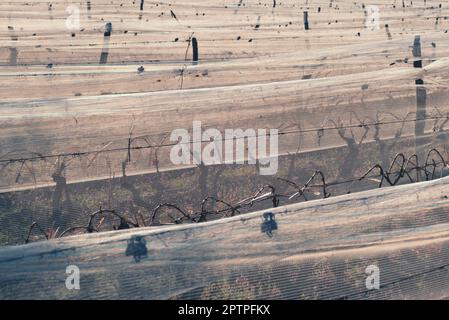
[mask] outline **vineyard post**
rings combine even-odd
[[[309,30],[309,24],[308,15],[308,11],[304,11],[303,13],[304,25],[305,30]]]
[[[99,64],[106,64],[108,59],[109,43],[110,38],[112,31],[112,24],[111,22],[107,22],[105,26],[104,39],[103,48],[101,53],[100,60]]]
[[[193,65],[198,64],[199,57],[198,46],[198,42],[196,38],[194,37],[190,40],[192,41],[193,59]]]
[[[415,79],[416,91],[416,119],[424,119],[426,116],[426,106],[427,94],[426,89],[424,85],[424,80],[419,77]],[[412,51],[414,59],[413,66],[418,69],[422,69],[421,36],[417,35],[414,40],[413,49]],[[424,135],[425,125],[425,121],[419,121],[419,120],[415,122],[415,153],[420,157],[422,156],[419,152],[418,148],[419,142]]]

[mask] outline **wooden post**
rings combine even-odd
[[[423,79],[419,78],[415,79],[416,91],[416,117],[417,121],[415,123],[415,152],[419,159],[421,159],[423,155],[419,150],[420,138],[424,136],[425,125],[425,121],[419,119],[426,119],[426,106],[427,94]],[[414,40],[412,52],[414,57],[414,68],[422,68],[421,41],[420,36],[416,35]],[[418,181],[420,178],[418,173]]]
[[[426,112],[426,88],[424,87],[424,83],[423,79],[417,78],[419,79],[415,79],[417,104],[416,118],[421,119],[425,118]],[[421,40],[419,35],[415,37],[412,52],[415,59],[413,63],[414,68],[422,69],[421,46]],[[415,127],[415,133],[416,137],[422,136],[424,133],[424,129],[425,123],[422,121],[417,121]]]
[[[110,22],[106,23],[105,28],[106,30],[105,29],[104,37],[110,37],[112,32],[112,24],[113,23]]]
[[[106,64],[108,59],[109,44],[109,40],[112,32],[112,24],[111,22],[107,22],[105,26],[104,39],[103,48],[101,53],[100,60],[99,64]]]
[[[193,59],[193,64],[197,64],[199,60],[198,43],[197,39],[194,37],[190,40],[192,41]]]
[[[304,26],[305,30],[309,30],[308,12],[309,11],[305,11],[303,12]]]

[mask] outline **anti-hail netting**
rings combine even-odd
[[[380,25],[372,25],[370,19],[373,9],[368,3],[340,0],[286,1],[174,0],[170,5],[146,1],[141,11],[138,2],[101,0],[78,3],[82,26],[76,31],[67,31],[66,10],[71,1],[11,1],[0,3],[0,298],[446,298],[444,180],[434,180],[448,175],[449,75],[448,4],[427,0],[425,3],[379,0]],[[224,136],[225,129],[278,129],[278,170],[274,176],[259,175],[262,164],[194,164],[178,166],[170,159],[170,152],[178,142],[169,138],[174,129],[187,129],[193,140],[206,147],[210,141],[193,139],[193,121],[201,121],[202,130],[217,129]],[[68,261],[81,267],[83,291],[67,292],[62,281]],[[144,235],[149,254],[138,263],[124,253],[132,235]],[[364,292],[367,265],[377,265],[381,273],[381,290]],[[347,202],[350,198],[366,197],[355,193],[369,190],[369,207],[361,200]],[[436,181],[436,191],[418,191]],[[305,30],[303,11],[308,11],[309,28]],[[268,237],[266,226],[278,226]],[[235,139],[248,147],[248,139]],[[381,205],[391,198],[391,205]]]
[[[84,299],[88,298],[151,299],[307,299],[448,298],[449,290],[448,178],[433,181],[373,190],[316,201],[297,204],[206,223],[154,228],[145,228],[86,235],[33,243],[20,247],[7,247],[0,250],[1,298]],[[66,290],[66,267],[76,265],[80,271],[80,290]],[[379,289],[368,290],[366,286],[367,269],[375,265],[379,272]]]

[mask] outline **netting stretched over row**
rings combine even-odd
[[[382,141],[393,138],[408,138],[446,130],[447,120],[447,87],[444,80],[448,71],[448,60],[444,56],[446,48],[442,45],[441,54],[426,62],[422,68],[414,68],[413,62],[423,63],[423,56],[416,57],[410,48],[415,36],[411,36],[399,44],[383,44],[362,53],[369,57],[396,52],[396,45],[404,48],[406,64],[351,74],[339,73],[332,76],[313,79],[279,80],[261,83],[230,86],[198,87],[184,90],[176,86],[167,86],[163,91],[64,97],[54,99],[37,97],[35,92],[27,96],[5,98],[0,105],[1,117],[0,190],[11,191],[28,187],[43,186],[54,183],[54,172],[62,171],[68,181],[82,181],[107,178],[122,175],[122,162],[127,160],[127,173],[139,174],[177,168],[169,156],[175,142],[170,139],[171,133],[178,128],[192,132],[193,121],[201,121],[203,130],[214,128],[223,133],[225,129],[279,129],[279,154],[331,149],[347,145],[355,148],[358,143],[377,141],[386,157],[393,157],[395,153],[387,146],[382,146]],[[329,55],[338,60],[341,54],[352,56],[357,47],[348,46],[325,55],[312,58],[326,65]],[[292,58],[286,62],[282,54],[270,56],[277,63],[285,63],[291,66],[298,62]],[[253,75],[259,75],[259,59],[247,64]],[[418,42],[424,56],[426,52],[424,36]],[[175,68],[171,67],[167,76],[174,77]],[[438,33],[429,35],[430,39],[443,37]],[[432,144],[427,140],[420,140],[417,145]],[[444,135],[436,134],[437,143],[444,139]],[[231,70],[239,70],[240,66],[230,65]],[[101,89],[105,85],[101,82],[96,82]],[[134,88],[132,79],[129,87]]]
[[[447,298],[449,285],[448,209],[447,178],[438,180],[374,190],[322,200],[276,208],[202,224],[136,229],[71,237],[0,249],[1,298],[11,299],[20,298],[68,299],[74,298],[165,299],[173,298],[234,299],[306,299]],[[76,265],[80,271],[80,290],[66,289],[66,267]],[[372,275],[373,268],[378,271],[378,289],[367,286],[367,278]]]
[[[99,0],[82,9],[82,30],[70,33],[65,22],[67,1],[29,1],[16,0],[0,4],[0,20],[5,27],[0,30],[1,97],[0,110],[0,244],[15,244],[59,236],[71,228],[81,226],[77,231],[109,230],[128,226],[172,223],[181,220],[210,220],[224,215],[216,214],[254,196],[264,186],[270,185],[277,191],[245,210],[270,208],[274,196],[294,194],[317,171],[323,173],[329,194],[336,195],[377,187],[393,162],[392,172],[402,172],[398,184],[441,176],[445,165],[434,152],[426,165],[426,154],[435,148],[446,158],[448,108],[447,99],[448,53],[446,7],[437,1],[396,5],[387,0],[377,1],[378,8],[389,22],[377,28],[367,27],[369,10],[365,4],[342,0],[317,0],[306,5],[287,0],[272,7],[264,2],[249,0],[238,6],[233,1],[191,0],[167,4],[147,2],[142,10],[135,4]],[[193,120],[201,120],[204,129],[279,129],[279,169],[276,176],[265,178],[257,175],[257,165],[198,166],[176,167],[169,156],[173,141],[169,141],[170,133],[177,129],[191,130]],[[300,200],[325,197],[323,185],[306,189]],[[401,170],[398,153],[411,160],[405,173]],[[299,11],[308,10],[309,25],[306,31]],[[363,180],[358,179],[377,163],[384,169],[379,173],[379,167]],[[100,212],[90,221],[91,213]],[[412,169],[419,162],[420,170]]]
[[[22,211],[15,215],[5,215],[3,219],[3,232],[9,235],[9,244],[17,244],[46,239],[57,238],[79,233],[86,233],[160,225],[186,223],[199,223],[242,214],[246,212],[317,199],[323,199],[347,193],[376,188],[430,180],[447,175],[449,157],[446,150],[434,149],[428,151],[422,158],[416,154],[398,154],[387,164],[377,163],[365,168],[357,175],[351,178],[337,178],[327,166],[319,170],[301,165],[301,157],[293,156],[282,159],[281,164],[286,170],[282,170],[282,174],[267,178],[244,170],[246,166],[223,166],[213,167],[201,166],[197,169],[165,176],[161,175],[138,177],[124,177],[107,181],[103,183],[96,182],[86,185],[76,185],[58,184],[52,193],[49,189],[26,191],[2,195],[5,209],[14,212],[14,208],[25,208],[32,205],[33,210],[29,213]],[[177,183],[180,179],[199,187],[187,191],[185,187],[169,188],[170,184]],[[90,201],[83,207],[79,206],[80,201]],[[40,207],[33,204],[40,201],[44,201]],[[150,189],[150,197],[145,191]],[[235,177],[236,170],[240,177]],[[317,154],[316,158],[324,155]],[[99,193],[92,192],[99,189]]]
[[[47,234],[60,233],[73,226],[85,226],[88,216],[101,208],[112,210],[138,225],[136,217],[147,216],[160,204],[169,203],[182,208],[188,215],[199,211],[204,198],[211,197],[233,204],[252,194],[265,185],[272,185],[279,190],[286,187],[275,183],[282,177],[302,186],[314,172],[321,171],[329,182],[358,180],[370,168],[378,164],[386,171],[392,162],[395,170],[401,166],[395,160],[398,153],[425,167],[427,153],[434,148],[444,155],[447,145],[447,89],[438,82],[447,71],[447,61],[442,59],[427,66],[423,70],[408,68],[342,77],[343,82],[336,86],[335,78],[324,78],[310,83],[300,80],[245,86],[105,96],[100,99],[109,105],[99,104],[99,97],[67,99],[64,111],[60,107],[60,101],[6,102],[1,106],[6,123],[1,129],[4,147],[0,162],[1,186],[0,205],[2,230],[0,238],[2,244],[16,244],[25,241],[29,226],[37,222]],[[205,127],[220,130],[254,127],[272,129],[277,127],[279,167],[276,175],[270,178],[259,176],[258,165],[191,165],[181,168],[175,166],[169,155],[175,143],[168,140],[171,131],[181,127],[189,129],[194,119],[202,119]],[[331,194],[335,195],[368,189],[370,185],[355,183],[332,186]],[[416,106],[424,88],[428,108],[424,113]],[[445,165],[436,153],[430,158],[439,166],[437,176]],[[136,104],[139,117],[127,113],[127,106]],[[424,78],[429,81],[425,88],[410,79]],[[386,78],[401,84],[394,93]],[[233,111],[237,108],[243,113],[236,112],[223,117],[223,110]],[[42,112],[48,109],[52,116],[42,118]],[[276,101],[286,98],[280,111]],[[38,114],[29,116],[30,108],[39,110]],[[168,213],[162,223],[173,222]],[[177,104],[183,108],[183,117],[178,114]],[[316,197],[323,197],[319,190],[314,190]],[[145,132],[151,122],[151,133]],[[33,135],[26,130],[33,126]],[[412,181],[424,179],[418,175]],[[257,109],[261,117],[254,117]]]
[[[0,3],[0,98],[0,245],[13,245],[37,241],[27,246],[0,249],[1,298],[310,298],[409,297],[446,298],[446,180],[400,187],[404,183],[435,179],[447,175],[448,74],[447,7],[440,1],[410,2],[376,1],[382,23],[370,26],[370,9],[363,3],[345,0],[284,1],[272,3],[256,0],[239,1],[190,0],[167,3],[114,3],[108,0],[88,1],[82,12],[82,29],[69,31],[65,19],[68,1],[13,0]],[[206,165],[177,167],[169,156],[174,143],[169,138],[174,129],[192,130],[193,121],[201,121],[203,129],[279,129],[279,171],[272,177],[259,176],[259,163],[252,165]],[[74,263],[82,269],[81,291],[67,291],[64,285],[66,264]],[[380,269],[380,290],[368,292],[364,282],[367,263]],[[394,185],[396,189],[381,189],[337,199],[337,195]],[[189,222],[187,226],[151,230],[144,227]],[[319,198],[321,202],[280,206]],[[112,229],[131,229],[114,233],[100,233]],[[274,210],[249,214],[252,210]]]

